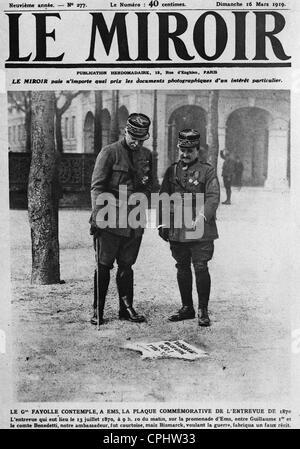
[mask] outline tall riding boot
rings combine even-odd
[[[195,318],[195,313],[193,305],[192,292],[192,274],[190,266],[188,267],[179,267],[177,273],[177,280],[182,302],[182,308],[178,312],[173,315],[169,316],[169,321],[181,321],[187,319],[191,319]]]
[[[132,268],[120,268],[119,266],[117,273],[116,279],[119,296],[119,319],[126,320],[138,323],[144,322],[146,321],[144,316],[140,315],[134,310],[133,305],[133,272]]]
[[[128,269],[128,271],[124,269],[118,268],[116,276],[116,280],[119,297],[119,315],[125,315],[126,313],[126,307],[122,298],[125,296],[128,297],[129,301],[133,296],[133,271]]]
[[[198,305],[199,309],[198,316],[198,322],[199,326],[210,326],[210,319],[208,313],[208,304],[210,293],[211,284],[211,280],[208,268],[204,270],[195,270],[196,282],[197,289],[198,295]]]
[[[103,316],[106,296],[110,280],[110,269],[103,265],[99,265],[98,268],[99,272],[98,276],[99,282],[98,289],[99,287],[99,323],[103,325]],[[93,307],[94,311],[93,315],[91,319],[91,324],[97,325],[97,270],[95,270],[94,277],[94,298]]]

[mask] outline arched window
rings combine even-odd
[[[120,138],[121,137],[124,135],[124,130],[126,126],[127,119],[129,115],[129,113],[126,107],[125,106],[121,106],[119,109],[118,116]]]
[[[178,157],[178,150],[177,146],[178,136],[179,131],[188,128],[192,128],[198,130],[200,133],[200,140],[201,144],[206,143],[206,111],[199,106],[195,105],[187,105],[177,108],[170,116],[168,122],[168,155],[169,163],[172,163],[176,161]]]
[[[268,154],[269,132],[269,126],[271,119],[270,113],[263,109],[255,107],[245,107],[233,111],[229,116],[226,123],[226,148],[234,153],[234,155],[239,157],[244,166],[243,177],[243,184],[253,186],[263,186],[267,178],[268,168]]]

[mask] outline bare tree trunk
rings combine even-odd
[[[110,135],[110,141],[111,143],[119,140],[119,121],[118,117],[119,107],[119,91],[115,90],[117,91],[112,91],[112,114],[111,118]]]
[[[207,141],[209,148],[209,160],[217,171],[218,154],[219,150],[218,131],[218,112],[219,90],[210,90],[209,93],[208,116],[207,125]]]
[[[26,142],[26,152],[31,152],[31,121],[32,117],[31,100],[31,91],[27,92],[24,92],[24,99],[23,101],[24,105],[24,109],[22,108],[20,109],[25,111],[25,122]]]
[[[62,115],[57,113],[56,112],[55,129],[56,143],[57,151],[59,154],[63,153],[63,147],[62,128],[61,126],[62,122]]]
[[[62,154],[64,150],[63,147],[62,124],[62,117],[63,115],[70,106],[74,98],[78,96],[82,91],[72,92],[64,91],[59,95],[65,98],[63,105],[59,108],[57,103],[59,100],[59,98],[55,99],[57,100],[56,104],[55,113],[56,118],[55,125],[55,133],[56,143],[57,153]]]
[[[26,141],[26,152],[31,152],[31,118],[32,120],[31,105],[29,110],[26,110],[25,117],[25,123]]]
[[[96,92],[95,90],[95,118],[94,125],[95,123],[94,130],[94,153],[97,154],[99,153],[102,147],[102,92],[101,90],[97,90]]]
[[[55,148],[54,129],[55,103],[56,101],[54,92],[50,91],[32,91],[32,127],[31,131],[32,139],[32,155],[28,188],[28,211],[31,230],[32,252],[32,268],[31,283],[36,284],[52,284],[60,282],[59,248],[58,235],[58,203],[59,201],[57,189],[58,172],[57,167],[57,153]]]

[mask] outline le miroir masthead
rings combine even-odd
[[[193,65],[204,63],[231,63],[237,66],[252,63],[285,67],[290,66],[291,57],[286,47],[288,41],[286,29],[287,18],[284,11],[265,10],[261,11],[201,10],[194,12],[185,11],[159,12],[120,11],[83,12],[71,15],[67,13],[52,11],[34,12],[21,10],[23,12],[6,12],[8,23],[9,40],[8,57],[6,61],[6,68],[21,67],[32,67],[34,63],[66,63],[72,61],[75,65],[96,63],[101,64],[116,62],[153,64],[174,63],[181,63]],[[72,19],[73,26],[69,26]]]

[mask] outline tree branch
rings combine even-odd
[[[61,116],[70,106],[74,98],[78,96],[78,95],[82,93],[82,91],[78,91],[74,93],[69,92],[65,93],[62,94],[65,96],[66,100],[62,107],[59,108],[57,105],[56,109],[56,114]]]
[[[24,112],[26,112],[26,110],[25,106],[21,106],[21,105],[17,100],[12,92],[9,92],[8,95],[10,99],[10,101],[11,99],[17,108],[18,109]]]

